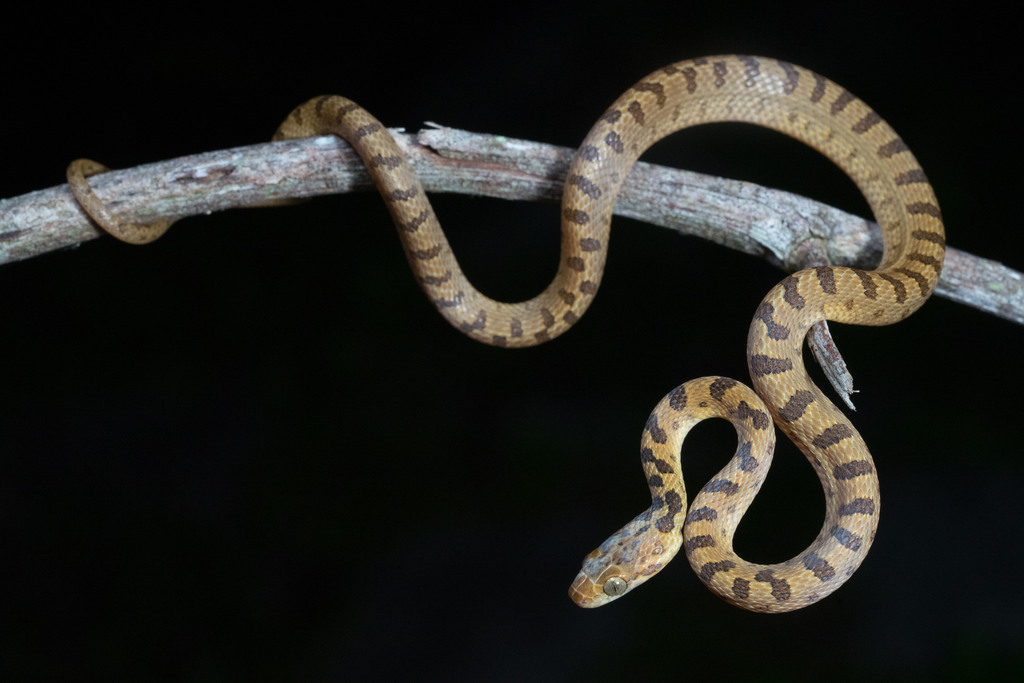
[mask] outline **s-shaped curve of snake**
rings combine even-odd
[[[748,334],[747,355],[754,391],[732,379],[708,377],[685,383],[665,397],[650,416],[642,436],[642,461],[653,504],[589,555],[568,592],[577,604],[591,608],[615,600],[656,574],[682,547],[701,580],[724,600],[753,611],[776,612],[798,609],[827,596],[845,582],[862,562],[873,539],[879,514],[878,479],[868,448],[850,422],[809,379],[801,357],[806,330],[820,320],[883,326],[906,318],[928,298],[938,278],[944,254],[944,229],[932,187],[902,139],[869,107],[846,90],[812,72],[786,62],[751,56],[718,56],[680,62],[651,73],[614,102],[586,136],[571,165],[563,195],[561,254],[556,278],[537,298],[515,304],[493,301],[477,291],[463,276],[415,174],[387,130],[361,107],[339,96],[318,97],[293,110],[273,139],[339,134],[357,150],[385,199],[418,282],[444,317],[460,331],[484,343],[513,347],[535,345],[561,334],[579,319],[594,298],[604,268],[613,203],[632,165],[651,144],[675,131],[702,123],[739,121],[774,129],[804,142],[836,163],[863,192],[881,229],[885,251],[877,270],[827,266],[796,272],[773,288],[758,307]],[[826,498],[825,524],[811,546],[786,563],[755,565],[739,558],[732,549],[734,531],[764,479],[774,448],[773,421],[804,453],[818,473]],[[679,459],[681,442],[693,424],[710,417],[728,418],[736,427],[740,445],[727,466],[701,490],[688,512]],[[67,179],[78,202],[105,230],[129,242],[148,242],[162,234],[170,223],[140,226],[117,219],[92,192],[85,178],[105,168],[86,159],[71,163]]]

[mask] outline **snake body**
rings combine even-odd
[[[579,606],[595,607],[623,595],[657,573],[682,547],[703,582],[726,600],[752,611],[787,611],[810,604],[837,589],[861,563],[873,539],[879,517],[878,482],[871,456],[856,429],[808,378],[802,360],[802,342],[809,327],[822,319],[869,325],[887,325],[908,316],[926,300],[938,279],[944,253],[944,233],[937,202],[922,170],[901,139],[874,111],[847,91],[813,72],[785,62],[743,55],[702,58],[670,65],[641,80],[612,104],[583,141],[569,169],[561,208],[561,253],[557,275],[540,295],[522,303],[491,301],[470,284],[459,267],[414,171],[385,127],[357,104],[336,95],[314,98],[291,112],[273,139],[339,134],[357,150],[385,200],[418,283],[444,317],[460,331],[484,343],[507,347],[531,346],[556,337],[575,323],[591,303],[601,281],[614,201],[633,164],[650,145],[675,131],[698,124],[722,121],[749,122],[788,134],[826,155],[851,177],[868,200],[883,233],[884,255],[877,271],[830,266],[795,272],[770,291],[757,309],[747,341],[748,363],[756,392],[727,378],[705,378],[681,385],[658,404],[644,429],[641,457],[652,495],[652,505],[588,556],[569,593]],[[809,458],[824,487],[827,511],[824,526],[811,547],[788,562],[758,566],[744,561],[732,551],[732,534],[768,469],[774,442],[772,420]],[[733,460],[698,495],[688,514],[678,449],[690,426],[707,417],[726,417],[736,426],[741,443]],[[130,242],[152,241],[170,225],[137,226],[114,218],[90,190],[86,176],[103,169],[93,162],[79,159],[68,167],[68,182],[80,205],[107,231]]]

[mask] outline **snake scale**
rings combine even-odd
[[[607,253],[613,203],[633,164],[650,145],[677,130],[704,123],[736,120],[774,129],[802,141],[831,159],[853,180],[868,201],[883,235],[884,255],[877,270],[824,266],[793,273],[772,289],[757,308],[747,339],[747,358],[754,389],[727,378],[706,377],[678,386],[656,406],[642,434],[641,459],[652,497],[652,505],[587,556],[568,593],[579,606],[596,607],[622,596],[660,571],[682,548],[701,581],[726,601],[752,611],[779,612],[801,608],[830,594],[847,580],[863,560],[874,538],[879,516],[878,478],[870,453],[855,428],[809,379],[801,357],[807,329],[820,320],[882,326],[902,320],[922,305],[936,284],[944,256],[944,229],[932,186],[902,139],[866,104],[826,78],[787,62],[752,56],[716,56],[675,63],[643,78],[610,106],[583,141],[568,172],[561,210],[561,250],[558,273],[538,297],[519,303],[494,302],[476,290],[462,274],[415,173],[387,130],[363,108],[337,95],[315,98],[293,110],[273,139],[339,134],[357,150],[385,200],[419,284],[443,316],[458,330],[483,343],[511,347],[531,346],[558,336],[579,320],[598,290]],[[826,493],[826,517],[820,533],[806,550],[784,563],[758,566],[738,558],[731,545],[737,525],[763,482],[774,448],[774,423],[807,455]],[[714,416],[732,421],[740,444],[727,466],[699,492],[689,510],[679,462],[680,444],[693,424]],[[86,159],[71,163],[67,178],[78,203],[109,233],[137,244],[157,238],[170,224],[137,225],[117,219],[92,192],[85,177],[105,169]]]

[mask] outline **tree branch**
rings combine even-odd
[[[632,171],[615,206],[614,213],[695,235],[767,260],[787,271],[824,263],[872,267],[881,255],[880,233],[874,223],[802,197],[743,182],[639,163]],[[199,154],[100,175],[90,180],[97,193],[116,212],[143,223],[295,198],[373,189],[362,163],[347,145],[333,136],[263,144]],[[573,154],[572,149],[434,126],[411,135],[393,130],[428,192],[451,192],[530,201],[560,201],[564,178]],[[66,184],[0,201],[0,264],[25,259],[91,239],[101,235],[75,203]],[[1024,291],[1021,274],[992,261],[949,248],[936,294],[1024,325]]]

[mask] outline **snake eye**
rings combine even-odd
[[[626,581],[620,577],[610,577],[603,585],[603,592],[610,597],[616,597],[621,595],[626,592],[628,585]]]

